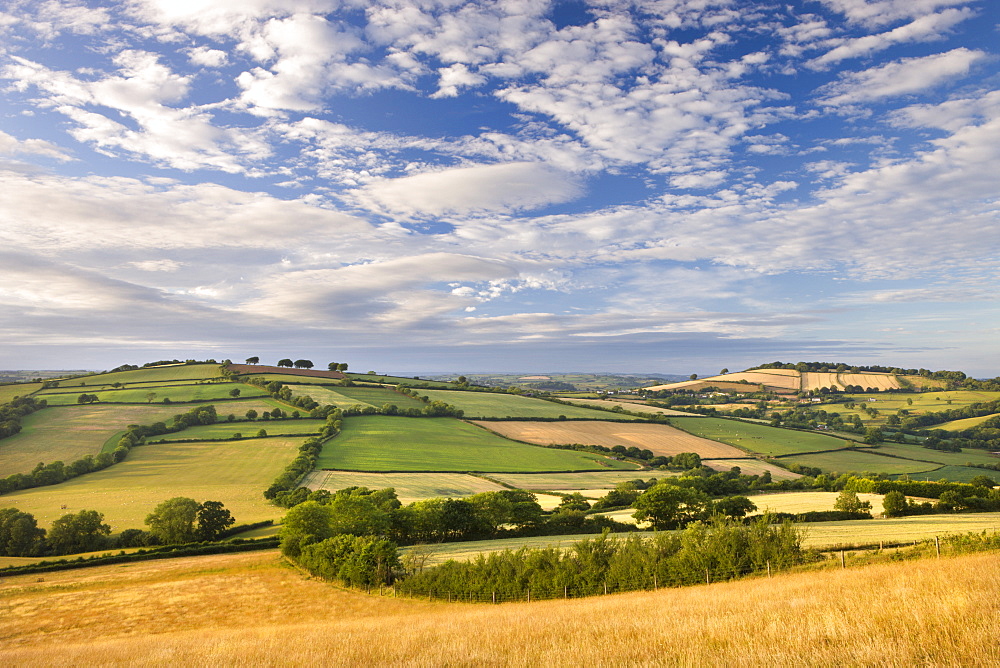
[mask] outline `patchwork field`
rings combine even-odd
[[[357,486],[375,489],[394,488],[401,502],[405,504],[419,500],[440,497],[460,498],[483,492],[504,490],[503,486],[473,475],[457,473],[365,473],[345,471],[315,471],[307,475],[301,486],[314,490],[324,489],[332,492],[348,487]]]
[[[882,414],[873,420],[857,409],[849,410],[838,404],[823,405],[822,409],[848,416],[858,413],[866,424],[884,424],[887,416],[901,409],[906,410],[915,415],[966,407],[976,403],[981,403],[1000,399],[1000,392],[957,390],[954,391],[936,391],[921,393],[885,393],[852,395],[854,401],[878,410]],[[931,428],[944,428],[941,426],[935,426]]]
[[[33,393],[41,389],[43,383],[16,383],[18,384],[0,385],[0,404],[11,402],[16,397],[23,397]]]
[[[642,403],[622,401],[593,399],[583,399],[573,398],[571,403],[585,407],[594,407],[607,409],[619,406],[625,410],[642,413],[657,414],[672,416],[688,416],[692,414],[680,411],[659,407],[646,405]]]
[[[784,469],[773,464],[755,459],[714,459],[705,462],[705,465],[718,471],[728,471],[735,467],[739,467],[744,475],[762,475],[766,472],[770,472],[773,480],[790,480],[802,477],[801,475]]]
[[[959,431],[973,428],[983,423],[992,418],[1000,416],[1000,412],[994,414],[957,420],[933,426],[934,429],[940,429],[948,431]]]
[[[100,403],[162,403],[166,398],[173,402],[208,401],[223,401],[231,399],[230,392],[235,389],[240,390],[240,397],[253,397],[268,396],[268,392],[261,388],[245,384],[223,383],[186,383],[188,384],[148,386],[136,389],[102,390],[79,388],[72,392],[57,390],[46,390],[36,396],[43,398],[51,405],[75,405],[81,393],[81,389],[87,393],[97,395]],[[148,398],[150,394],[154,395],[152,399]]]
[[[0,497],[0,505],[19,509],[34,514],[41,526],[48,527],[53,520],[67,513],[87,509],[99,509],[115,532],[130,528],[144,528],[144,519],[157,504],[172,497],[185,496],[201,501],[214,500],[223,502],[240,524],[270,519],[279,520],[285,509],[270,505],[261,493],[295,456],[300,439],[276,437],[229,442],[152,444],[133,448],[126,460],[107,469],[78,477],[56,485],[14,492]]]
[[[346,420],[341,434],[325,444],[316,468],[375,472],[414,471],[452,472],[479,471],[525,472],[534,471],[570,471],[612,469],[632,469],[633,465],[609,459],[595,454],[543,448],[512,441],[463,421],[450,418],[412,418],[373,416],[359,416]]]
[[[932,472],[942,467],[937,464],[882,456],[861,450],[843,450],[834,452],[794,455],[780,458],[782,462],[790,462],[811,467],[817,467],[830,474],[840,474],[852,472],[874,472],[892,475],[897,474],[923,475],[927,472],[935,481],[942,476]]]
[[[938,481],[936,480],[946,479],[951,482],[970,482],[974,477],[985,476],[992,479],[995,483],[1000,484],[1000,472],[993,470],[962,466],[952,465],[947,465],[929,472],[911,475],[912,479]]]
[[[541,445],[572,444],[636,447],[650,450],[656,455],[670,456],[684,452],[694,452],[705,458],[728,458],[745,456],[745,452],[736,448],[690,434],[666,425],[642,423],[628,424],[609,422],[533,422],[505,421],[501,422],[475,422],[481,426],[508,438]]]
[[[792,430],[773,427],[768,425],[744,421],[700,417],[696,418],[671,418],[671,424],[695,435],[739,447],[747,451],[773,456],[840,449],[850,446],[851,442],[821,433]]]
[[[295,396],[308,396],[318,403],[333,405],[343,409],[362,403],[357,400],[343,394],[339,391],[346,388],[332,388],[324,386],[304,385],[300,384],[296,385],[291,384],[287,385]]]
[[[107,387],[116,382],[127,384],[131,383],[144,382],[168,383],[179,380],[203,380],[221,377],[219,364],[181,364],[102,374],[63,380],[59,380],[59,387],[63,389],[73,387],[88,388],[84,391],[92,392],[103,387]]]
[[[199,425],[187,428],[179,432],[150,437],[150,441],[170,440],[215,439],[220,439],[233,437],[235,433],[240,433],[244,437],[254,437],[260,429],[264,429],[271,436],[294,435],[307,435],[318,434],[325,424],[325,420],[301,418],[299,419],[265,420],[226,422],[222,422],[209,425]]]
[[[758,507],[756,514],[767,512],[800,513],[819,511],[833,511],[839,492],[807,491],[808,492],[784,492],[757,494],[749,495],[750,500]],[[871,502],[873,515],[880,515],[883,511],[882,503],[883,495],[867,493],[858,493],[859,500]]]
[[[972,513],[968,514],[952,514],[924,515],[883,519],[812,523],[800,525],[805,531],[804,545],[808,547],[828,547],[873,544],[881,540],[890,541],[907,541],[931,539],[936,535],[940,536],[970,532],[1000,531],[1000,513]]]
[[[959,453],[939,451],[912,444],[899,444],[886,442],[879,445],[873,452],[893,455],[910,459],[927,461],[950,465],[965,466],[970,463],[977,464],[1000,464],[1000,456],[993,455],[986,451],[968,448]]]
[[[416,408],[421,409],[426,406],[422,401],[395,391],[389,388],[371,387],[346,387],[335,390],[341,394],[351,399],[356,403],[371,405],[380,408],[385,404],[394,404],[401,408]]]
[[[451,383],[440,381],[428,380],[417,378],[367,374],[347,373],[346,376],[356,382],[374,383],[385,385],[401,385],[410,386],[425,385],[435,388],[443,388],[454,387]]]
[[[759,369],[697,379],[649,387],[646,390],[695,390],[712,385],[731,390],[729,385],[743,381],[751,385],[764,385],[772,389],[787,392],[814,390],[824,387],[842,389],[848,385],[860,386],[864,388],[876,388],[880,391],[901,389],[904,385],[900,380],[901,378],[915,388],[931,388],[941,386],[941,382],[917,376],[904,376],[897,378],[894,374],[878,373],[800,372],[791,369]]]
[[[466,418],[540,417],[549,418],[557,418],[561,415],[571,418],[579,418],[600,420],[608,418],[606,413],[574,406],[562,405],[538,399],[509,394],[495,393],[437,390],[419,390],[419,394],[428,396],[432,400],[441,400],[462,410]],[[623,415],[620,419],[634,419]]]
[[[592,492],[599,489],[608,490],[613,489],[620,483],[638,479],[660,478],[679,475],[671,472],[631,470],[632,471],[621,471],[561,473],[515,474],[489,474],[490,478],[520,489],[570,492],[587,490]]]

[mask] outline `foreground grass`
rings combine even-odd
[[[520,665],[834,666],[995,665],[1000,661],[1000,646],[994,641],[1000,617],[1000,555],[990,554],[788,575],[694,587],[572,600],[498,605],[451,604],[368,596],[304,578],[297,571],[281,566],[275,552],[190,558],[47,574],[43,583],[33,576],[5,578],[0,587],[0,663],[7,665]]]

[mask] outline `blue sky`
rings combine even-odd
[[[11,1],[0,14],[0,368],[101,368],[170,357],[344,360],[357,370],[712,372],[776,360],[815,360],[964,370],[978,376],[1000,376],[1000,311],[995,298],[1000,257],[1000,9],[992,0],[824,0],[784,3],[725,0],[545,1],[351,0],[134,0],[119,2]]]

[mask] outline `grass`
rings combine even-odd
[[[412,397],[404,395],[389,388],[345,387],[336,391],[357,403],[370,405],[380,408],[385,404],[394,404],[401,408],[416,408],[421,409],[427,406],[423,402]]]
[[[352,486],[366,487],[373,489],[394,488],[400,500],[405,504],[413,501],[441,497],[459,498],[482,492],[502,490],[504,487],[480,477],[459,473],[369,473],[342,471],[316,471],[307,475],[303,485],[312,489],[323,489],[334,491]]]
[[[795,492],[782,492],[755,494],[748,497],[758,508],[759,513],[766,512],[802,513],[816,511],[833,511],[839,492],[809,491]],[[883,494],[858,493],[860,501],[867,501],[872,504],[872,515],[879,515],[883,512],[882,505]]]
[[[192,365],[173,365],[86,376],[59,381],[59,388],[79,387],[82,391],[93,392],[105,386],[110,387],[114,382],[129,383],[167,383],[180,380],[203,380],[221,377],[219,364],[194,364]]]
[[[276,551],[147,562],[44,574],[4,578],[0,591],[4,615],[0,616],[0,661],[6,665],[343,665],[515,665],[576,666],[665,664],[695,666],[983,666],[1000,664],[1000,646],[995,642],[1000,615],[1000,556],[993,553],[791,574],[709,585],[578,599],[494,605],[470,605],[365,595],[306,578],[281,563]]]
[[[0,404],[8,403],[16,397],[24,397],[38,390],[42,387],[42,383],[17,383],[13,384],[0,385]]]
[[[887,542],[897,542],[930,539],[937,535],[1000,530],[1000,513],[971,513],[967,514],[944,514],[924,515],[885,519],[811,523],[800,525],[806,532],[804,544],[809,547],[830,547],[873,544],[883,540]]]
[[[359,416],[345,420],[343,432],[324,446],[316,468],[380,472],[399,471],[505,471],[509,472],[589,470],[605,468],[622,469],[633,466],[593,454],[537,447],[511,441],[462,421],[450,418],[411,418],[372,416]]]
[[[440,400],[463,410],[466,418],[540,417],[547,418],[557,418],[561,415],[571,418],[579,418],[599,420],[605,420],[614,414],[574,406],[562,405],[538,399],[510,394],[438,390],[417,390],[422,395],[426,395],[432,400]],[[620,419],[636,419],[621,414]]]
[[[236,432],[241,433],[243,437],[254,437],[260,429],[266,430],[269,436],[318,434],[324,425],[326,420],[309,419],[259,420],[254,421],[224,422],[208,425],[201,425],[190,427],[179,432],[151,437],[151,441],[165,440],[218,439],[232,437]]]
[[[932,429],[940,429],[948,431],[960,431],[973,428],[994,417],[1000,416],[1000,413],[956,420],[933,426]]]
[[[330,387],[322,386],[313,386],[312,385],[288,385],[294,396],[309,396],[315,401],[321,404],[327,404],[336,406],[342,409],[363,403],[342,393],[341,390],[346,388],[340,388],[334,389]],[[382,407],[380,403],[378,407]]]
[[[153,386],[136,389],[129,389],[90,391],[86,393],[96,394],[102,403],[161,403],[167,398],[174,402],[207,401],[226,401],[232,399],[230,392],[234,389],[240,389],[240,397],[250,398],[255,397],[268,396],[266,390],[251,385],[227,383],[207,383],[203,384],[184,384],[172,386]],[[37,396],[45,399],[52,405],[69,405],[76,404],[81,390],[71,392],[48,391]],[[156,394],[151,402],[148,397],[149,393]]]
[[[278,520],[285,511],[266,502],[261,493],[294,457],[301,438],[273,437],[231,442],[153,444],[134,448],[126,460],[105,470],[80,476],[57,485],[14,492],[0,497],[0,506],[17,508],[35,515],[41,526],[49,526],[53,520],[67,513],[87,509],[101,510],[114,531],[130,528],[144,528],[144,519],[157,504],[172,497],[187,496],[199,501],[214,500],[223,502],[240,524],[270,519]]]
[[[768,425],[742,421],[700,417],[694,418],[670,418],[671,424],[692,434],[738,447],[746,451],[773,456],[841,449],[850,446],[850,442],[825,434],[772,427]]]
[[[659,471],[634,471],[583,472],[577,473],[544,473],[522,474],[491,474],[489,478],[516,488],[532,490],[563,490],[612,489],[622,482],[639,479],[647,479],[651,477],[668,477],[675,474]]]
[[[445,382],[394,376],[351,373],[346,373],[347,377],[357,382],[374,383],[389,385],[401,385],[408,386],[425,385],[436,388],[443,388],[452,387],[451,383]]]
[[[886,392],[851,395],[853,401],[877,409],[881,415],[873,419],[857,409],[845,409],[842,404],[820,405],[823,410],[849,417],[858,414],[866,425],[884,425],[887,416],[901,409],[906,410],[915,415],[961,408],[974,404],[1000,399],[1000,392],[994,392],[963,390],[945,391],[941,389],[922,393],[904,393]],[[929,428],[942,428],[936,425]]]
[[[941,451],[923,447],[919,445],[890,443],[886,442],[879,445],[873,452],[889,454],[910,459],[934,462],[949,465],[964,466],[970,463],[977,464],[989,464],[1000,465],[1000,457],[991,454],[987,451],[967,448],[958,453]]]
[[[735,467],[739,467],[744,475],[762,475],[766,472],[770,472],[773,480],[789,480],[796,479],[802,476],[770,463],[754,459],[713,459],[704,462],[704,465],[717,471],[728,471]]]
[[[942,479],[946,479],[951,482],[969,482],[975,477],[985,475],[1000,484],[1000,472],[993,470],[962,466],[947,465],[929,472],[911,475],[912,479],[937,481]]]
[[[819,468],[827,473],[840,474],[851,472],[870,472],[874,473],[924,475],[925,471],[935,480],[939,477],[932,471],[941,467],[937,464],[882,456],[861,450],[843,450],[834,452],[796,455],[781,458],[782,463],[792,463]]]
[[[680,411],[659,407],[646,405],[642,403],[626,401],[578,398],[572,398],[570,402],[585,407],[594,407],[608,409],[619,406],[625,410],[641,413],[666,415],[671,416],[684,416],[691,415]]]

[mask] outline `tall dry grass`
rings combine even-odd
[[[1000,555],[988,554],[791,575],[697,587],[575,600],[501,605],[449,604],[368,596],[304,578],[271,553],[216,556],[100,568],[46,575],[43,583],[34,576],[3,579],[0,588],[0,665],[400,665],[433,666],[495,665],[886,666],[1000,664],[997,630],[1000,619]]]

